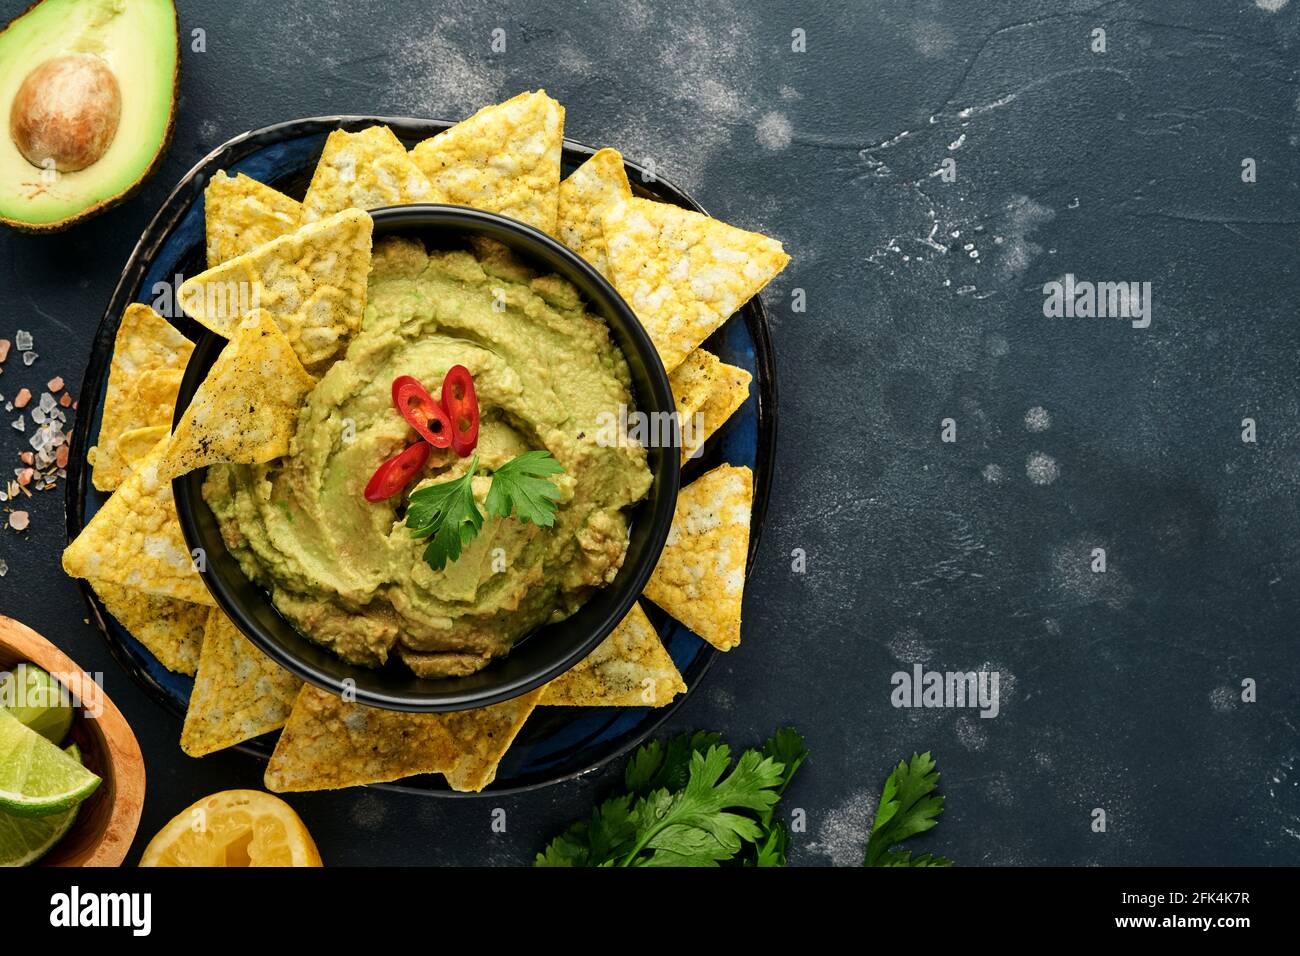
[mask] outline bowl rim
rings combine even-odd
[[[199,573],[216,603],[254,645],[287,670],[314,686],[376,708],[414,712],[446,712],[484,707],[519,697],[560,676],[589,655],[624,619],[643,592],[669,534],[680,486],[681,456],[670,452],[677,447],[677,422],[670,416],[671,445],[654,456],[653,483],[646,497],[634,507],[642,509],[640,520],[649,522],[648,543],[632,565],[620,568],[621,579],[599,590],[615,592],[607,611],[596,620],[587,636],[550,660],[492,688],[475,690],[439,689],[422,692],[377,689],[327,673],[270,633],[218,572],[218,562],[207,560]],[[583,295],[586,308],[609,320],[615,314],[628,340],[615,345],[626,355],[630,347],[649,374],[650,395],[636,394],[638,411],[667,412],[676,409],[667,372],[647,330],[620,294],[592,265],[546,233],[509,217],[468,207],[439,204],[410,204],[366,210],[374,222],[374,237],[435,229],[467,235],[508,236],[524,248],[511,248],[595,295]],[[212,541],[199,528],[198,509],[207,509],[199,489],[207,468],[176,477],[172,483],[179,523],[189,550],[225,548],[219,537]],[[179,391],[173,427],[178,423],[226,339],[206,329],[188,362]],[[305,643],[311,640],[277,610],[262,587],[244,578],[263,603]],[[345,671],[379,673],[337,658]],[[483,669],[500,664],[508,654]]]

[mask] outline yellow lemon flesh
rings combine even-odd
[[[318,867],[323,865],[314,841],[300,818],[288,804],[271,794],[250,790],[227,790],[202,798],[173,818],[146,847],[140,865],[148,867],[174,866],[189,867]]]

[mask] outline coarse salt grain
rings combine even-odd
[[[12,422],[12,427],[21,432],[25,431],[25,422],[23,418],[20,417]]]
[[[57,392],[64,388],[64,378],[56,376],[47,382],[47,387],[50,392]]]
[[[9,516],[9,525],[15,530],[21,531],[26,529],[29,524],[29,514],[25,511],[14,511]]]
[[[17,394],[13,401],[14,406],[20,409],[25,408],[30,401],[31,397],[31,392],[26,388],[22,388]]]
[[[15,337],[15,344],[20,351],[30,350],[34,343],[32,335],[28,332],[24,330],[17,330]]]
[[[0,362],[4,362],[7,358],[11,347],[11,342],[7,339],[0,339]]]
[[[72,403],[71,396],[65,392],[59,399],[59,405],[67,409]]]
[[[31,366],[39,356],[33,351],[24,351],[22,357],[23,362],[25,366]]]

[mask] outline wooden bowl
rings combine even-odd
[[[72,828],[38,864],[44,866],[120,866],[133,840],[141,814],[145,790],[145,770],[139,744],[124,717],[94,681],[57,647],[28,627],[8,617],[0,616],[0,671],[26,661],[56,675],[75,675],[81,686],[74,688],[81,700],[69,737],[79,745],[85,766],[103,778],[99,787],[82,803]],[[87,711],[98,713],[92,718]]]

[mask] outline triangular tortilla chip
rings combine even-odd
[[[702,428],[702,419],[696,416],[714,389],[722,363],[716,356],[702,348],[696,348],[670,375],[670,385],[674,399],[683,458],[685,459],[688,446],[693,448],[703,443],[697,431]]]
[[[163,413],[158,406],[167,384],[173,380],[179,388],[179,379],[193,351],[194,345],[148,305],[133,302],[125,310],[116,335],[97,448],[91,450],[94,467],[92,478],[94,486],[101,491],[113,491],[125,480],[130,469],[113,447],[122,433],[145,425],[170,424],[172,415],[168,412],[161,421],[152,420]],[[166,372],[151,386],[145,386],[154,401],[144,401],[145,408],[141,407],[140,396],[132,396],[143,376]],[[169,398],[174,410],[175,394],[173,390]]]
[[[462,205],[505,215],[549,233],[555,233],[563,135],[564,108],[541,90],[519,95],[503,103],[487,107],[467,119],[412,148],[411,157],[432,184],[434,202]]]
[[[613,205],[604,216],[603,223],[611,280],[646,328],[668,371],[672,371],[682,360],[784,268],[789,259],[777,240],[736,228],[696,212],[665,203],[637,198]]]
[[[183,371],[178,369],[155,369],[138,374],[133,385],[124,396],[118,391],[111,409],[106,405],[94,462],[93,480],[98,490],[112,490],[119,486],[130,472],[134,463],[156,443],[159,436],[155,429],[170,430]],[[151,434],[153,438],[143,448],[139,447]],[[129,442],[129,447],[123,448],[124,442]]]
[[[687,689],[680,674],[640,604],[636,603],[621,623],[590,655],[563,675],[547,684],[540,705],[640,707],[661,707]]]
[[[458,749],[437,715],[375,709],[342,698],[307,683],[300,691],[265,772],[264,781],[268,789],[275,792],[333,789],[390,781],[422,773],[441,772],[456,765]]]
[[[157,470],[169,441],[160,441],[64,551],[61,562],[66,573],[74,577],[102,581],[153,594],[206,605],[215,604],[196,570],[179,525],[170,482],[159,480]]]
[[[723,465],[703,475],[679,493],[672,528],[658,564],[645,589],[645,596],[715,647],[725,651],[740,643],[741,609],[747,560],[753,495],[752,474],[749,468]]]
[[[556,236],[570,249],[584,258],[603,274],[609,275],[602,217],[614,205],[632,198],[632,193],[621,154],[616,149],[604,148],[597,152],[561,183],[559,189]]]
[[[710,393],[694,414],[695,418],[690,429],[690,441],[683,441],[683,463],[703,448],[704,444],[748,398],[752,376],[744,369],[719,362]]]
[[[490,707],[445,714],[410,713],[373,708],[344,700],[312,685],[304,684],[266,770],[264,780],[268,789],[277,792],[330,789],[396,780],[421,773],[444,772],[453,790],[479,791],[494,779],[498,764],[534,707],[542,689]]]
[[[109,613],[137,640],[141,643],[170,671],[193,676],[198,665],[204,630],[210,609],[206,606],[148,594],[92,578],[89,583]]]
[[[223,611],[213,607],[208,616],[194,685],[189,701],[181,737],[181,747],[189,756],[197,757],[229,747],[284,726],[303,682],[269,658],[246,638]]]
[[[232,335],[178,423],[158,472],[162,481],[216,463],[259,464],[287,455],[304,397],[315,385],[315,379],[301,366],[288,339],[265,310],[252,312]]]
[[[457,757],[452,767],[444,771],[447,782],[453,790],[464,792],[479,792],[494,781],[499,764],[544,692],[544,686],[518,697],[488,707],[435,715],[442,723],[457,749]]]
[[[394,133],[387,126],[373,126],[354,133],[336,129],[329,136],[302,204],[302,222],[313,222],[350,207],[368,210],[384,206],[431,201],[431,185]]]
[[[348,209],[326,219],[306,225],[183,282],[178,293],[179,304],[202,325],[229,339],[244,315],[253,308],[266,308],[288,337],[303,365],[313,372],[320,370],[341,351],[360,326],[365,307],[371,250],[372,219],[362,210]]]
[[[302,204],[271,187],[240,173],[233,177],[219,170],[205,189],[204,202],[206,233],[207,265],[211,268],[254,249],[261,245],[297,229],[302,215]]]

